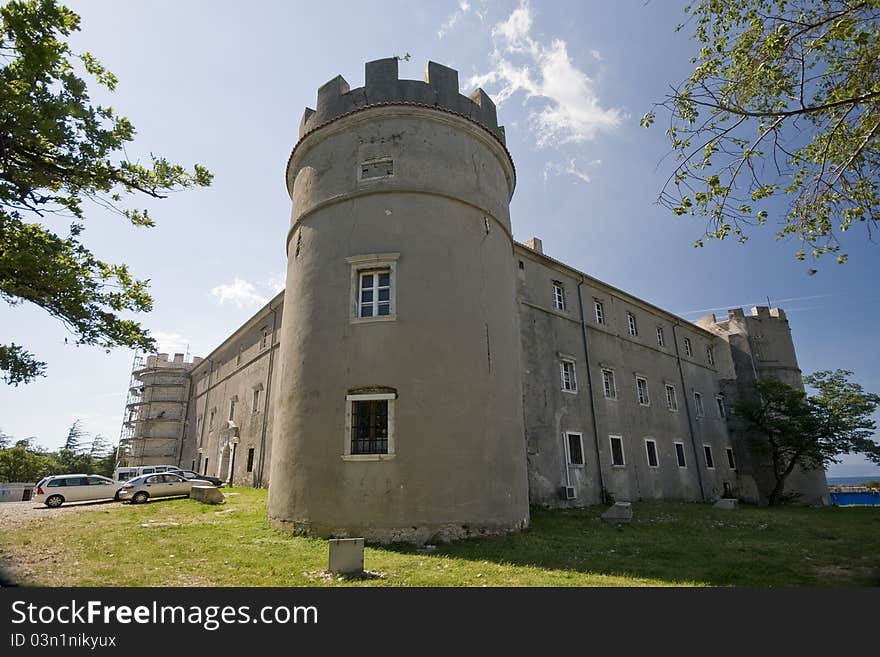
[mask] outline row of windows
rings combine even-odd
[[[578,432],[566,432],[567,464],[580,466],[585,465],[582,433]],[[609,435],[609,446],[612,458],[612,467],[626,467],[626,461],[622,436]],[[644,438],[646,460],[649,467],[656,468],[660,466],[656,440],[649,438]],[[674,442],[676,464],[680,468],[688,468],[687,463],[684,442]],[[703,444],[704,465],[708,469],[715,469],[713,453],[711,445]],[[736,469],[734,454],[732,447],[726,447],[725,451],[729,468],[732,470]]]
[[[569,359],[561,359],[560,364],[561,382],[562,390],[571,393],[577,393],[577,382],[574,361]],[[614,370],[607,368],[602,368],[602,378],[603,394],[605,398],[614,400],[619,399]],[[636,388],[636,398],[639,404],[645,406],[650,406],[651,404],[647,378],[641,375],[635,374]],[[667,410],[672,411],[678,411],[678,406],[676,389],[674,384],[664,383]],[[695,412],[698,417],[705,416],[702,394],[694,391],[694,404]],[[724,396],[719,394],[715,397],[718,416],[722,418],[726,417],[726,410]]]
[[[553,281],[553,309],[565,312],[567,308],[565,288],[563,283],[559,281]],[[596,324],[606,325],[606,316],[603,303],[598,300],[594,299],[594,319]],[[628,335],[635,337],[639,335],[637,318],[633,312],[626,311]],[[663,327],[658,325],[655,329],[656,340],[658,347],[666,347],[666,341]],[[693,343],[689,337],[683,337],[683,345],[685,356],[694,357]],[[714,346],[706,345],[706,361],[710,366],[714,366],[715,362]]]

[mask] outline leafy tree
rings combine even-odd
[[[0,450],[0,482],[35,482],[44,476],[59,472],[58,464],[53,455],[31,447],[26,440],[20,440],[12,447]]]
[[[89,456],[94,460],[98,460],[106,457],[111,448],[110,444],[102,434],[95,434],[88,450]]]
[[[732,235],[745,243],[749,226],[766,224],[770,199],[784,198],[789,208],[776,235],[800,238],[802,246],[795,256],[802,261],[809,253],[814,261],[825,253],[835,253],[840,264],[848,258],[841,250],[838,234],[862,223],[870,237],[880,216],[880,0],[700,0],[686,8],[700,50],[692,73],[659,104],[671,116],[667,134],[677,158],[675,167],[660,192],[659,203],[677,214],[707,218],[706,237],[723,239]],[[651,126],[656,114],[651,110],[642,120],[642,126]]]
[[[81,440],[89,435],[87,433],[82,427],[82,423],[80,419],[76,419],[72,424],[68,431],[63,450],[67,450],[73,452],[78,452],[81,448]]]
[[[128,160],[123,149],[136,133],[132,124],[109,107],[92,105],[82,73],[90,76],[100,85],[113,92],[118,80],[90,52],[73,53],[65,39],[79,28],[79,16],[54,0],[12,1],[0,7],[0,243],[0,299],[12,304],[34,303],[59,319],[74,336],[74,343],[104,347],[125,346],[146,350],[154,348],[154,341],[140,324],[119,315],[128,311],[148,312],[153,305],[145,281],[134,278],[126,265],[100,261],[79,239],[84,231],[84,202],[90,201],[122,215],[135,226],[148,227],[155,224],[147,210],[125,207],[122,198],[137,192],[158,200],[174,190],[209,185],[212,177],[206,168],[196,164],[191,172],[158,156],[146,164]],[[46,364],[19,344],[0,345],[0,374],[8,384],[19,385],[45,374]],[[44,222],[57,216],[70,222],[65,234]]]
[[[775,505],[781,500],[786,480],[797,466],[807,470],[818,469],[836,461],[840,454],[859,453],[880,464],[880,446],[871,439],[876,428],[871,416],[880,404],[880,396],[865,392],[860,385],[848,380],[853,372],[842,370],[817,372],[804,378],[804,382],[818,393],[809,397],[804,391],[772,378],[756,382],[753,398],[740,401],[734,408],[735,415],[744,421],[748,429],[759,432],[754,444],[757,452],[769,458],[772,463],[774,486],[768,497],[769,505]]]
[[[0,429],[0,449],[3,449],[7,447],[12,439],[12,436],[6,434]]]

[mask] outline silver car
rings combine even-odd
[[[117,496],[121,500],[137,504],[146,502],[152,498],[175,496],[188,496],[193,485],[213,486],[210,482],[196,479],[188,479],[173,473],[141,475],[124,483]]]

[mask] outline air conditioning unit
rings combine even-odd
[[[562,486],[560,489],[560,497],[563,499],[568,500],[577,499],[576,490],[574,486]]]

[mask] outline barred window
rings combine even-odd
[[[388,454],[388,400],[382,399],[352,401],[351,416],[351,454]]]

